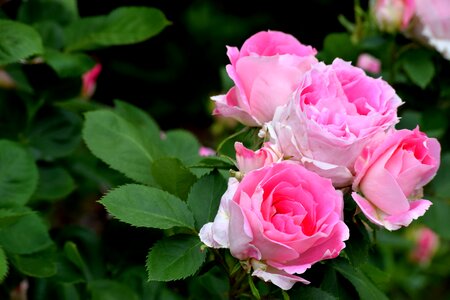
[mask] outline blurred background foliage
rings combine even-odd
[[[215,148],[224,137],[236,131],[236,123],[211,116],[213,104],[209,97],[225,92],[230,85],[224,70],[228,62],[225,45],[240,46],[247,37],[260,30],[279,30],[294,35],[303,43],[318,48],[320,58],[330,63],[337,56],[354,63],[359,54],[368,52],[382,60],[383,78],[391,83],[405,103],[398,113],[403,117],[399,127],[412,128],[417,124],[429,135],[439,138],[443,149],[441,168],[436,178],[427,188],[426,193],[434,203],[429,212],[412,226],[393,233],[378,232],[375,246],[370,249],[370,261],[380,269],[365,271],[391,299],[443,298],[448,295],[450,267],[449,245],[450,237],[450,159],[449,148],[450,64],[434,51],[424,47],[403,47],[411,42],[403,36],[378,33],[375,28],[365,28],[364,34],[356,37],[350,25],[356,20],[353,1],[320,0],[301,3],[300,8],[288,1],[224,1],[78,0],[79,17],[105,15],[122,6],[145,6],[160,9],[171,23],[160,33],[142,42],[79,50],[84,55],[74,58],[76,63],[68,71],[58,64],[58,53],[46,51],[47,63],[39,62],[39,56],[24,62],[7,63],[3,68],[15,79],[16,87],[0,87],[0,138],[6,141],[1,146],[11,153],[0,157],[0,161],[11,161],[11,157],[22,156],[23,161],[35,161],[27,170],[29,191],[21,195],[22,206],[12,212],[9,207],[0,209],[0,230],[5,233],[12,218],[24,218],[22,228],[14,229],[23,235],[34,224],[50,229],[39,231],[39,238],[30,242],[41,245],[30,252],[8,246],[16,236],[0,238],[0,260],[8,255],[8,274],[0,288],[0,299],[25,299],[22,293],[27,292],[30,299],[184,299],[189,293],[193,299],[209,297],[222,298],[229,285],[215,268],[184,283],[148,283],[144,265],[148,249],[161,235],[160,231],[138,228],[111,219],[96,201],[110,188],[129,181],[125,177],[111,170],[88,151],[81,139],[83,112],[113,105],[116,99],[135,105],[151,115],[163,131],[181,127],[194,133],[203,145]],[[16,20],[33,25],[45,37],[43,46],[58,50],[63,47],[58,38],[58,30],[44,21],[57,19],[63,27],[70,23],[71,16],[41,5],[51,3],[41,0],[0,0],[0,18]],[[414,231],[425,224],[439,234],[440,244],[431,262],[419,264],[408,255],[415,247]],[[321,289],[350,299],[357,294],[347,278],[335,273],[319,273],[325,270],[319,264],[305,274],[305,278],[317,276],[324,279]],[[96,63],[102,66],[95,91],[90,100],[80,98],[81,76]],[[293,290],[292,295],[329,296],[300,285]],[[258,282],[259,290],[269,292],[267,286]],[[339,282],[342,286],[327,286],[327,282]],[[0,174],[8,174],[9,169],[0,167]],[[232,140],[226,146],[232,156]],[[368,2],[361,1],[362,8],[367,10]],[[26,3],[28,10],[21,8]]]

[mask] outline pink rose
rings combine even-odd
[[[421,265],[425,265],[429,264],[429,263],[436,252],[439,246],[439,238],[436,233],[429,228],[425,227],[421,227],[414,232],[414,237],[415,246],[410,256],[411,260]]]
[[[236,156],[237,166],[240,171],[245,174],[252,170],[258,169],[265,166],[281,160],[282,156],[276,148],[268,143],[265,143],[263,147],[259,150],[255,151],[248,149],[240,142],[236,142],[235,145]]]
[[[371,55],[366,53],[363,53],[358,56],[356,66],[363,69],[364,70],[373,74],[377,74],[381,72],[381,64],[380,60],[375,57]]]
[[[450,60],[450,1],[446,0],[416,0],[416,12],[418,23],[415,29],[419,36],[443,55],[448,60]]]
[[[428,137],[417,129],[411,130],[399,130],[387,136],[385,140],[377,145],[371,145],[364,149],[361,155],[355,162],[355,169],[356,175],[354,183],[352,196],[362,211],[371,222],[393,231],[403,226],[408,226],[411,222],[424,214],[431,204],[430,201],[422,199],[422,187],[428,183],[435,175],[440,163],[440,145],[436,139]]]
[[[208,147],[201,146],[199,149],[199,155],[205,157],[209,156],[213,156],[217,153],[214,150]]]
[[[91,98],[94,93],[95,92],[97,79],[102,69],[102,68],[101,64],[97,63],[94,67],[82,75],[82,89],[81,93],[82,97],[87,98]]]
[[[345,246],[344,241],[349,238],[349,231],[343,220],[343,197],[341,192],[334,189],[330,180],[321,177],[298,164],[287,162],[279,162],[247,173],[240,183],[234,178],[230,178],[228,189],[222,197],[219,211],[213,222],[204,225],[200,232],[200,238],[207,246],[217,248],[229,248],[232,255],[240,260],[247,260],[254,270],[252,275],[273,283],[283,289],[290,289],[295,282],[309,283],[293,273],[301,274],[313,264],[319,261],[336,257]]]
[[[382,31],[386,31],[392,33],[396,32],[400,30],[405,30],[408,26],[414,14],[415,8],[415,0],[376,0],[374,10],[375,16],[378,26]]]
[[[394,126],[398,122],[397,107],[402,103],[392,87],[380,78],[375,79],[366,75],[362,69],[353,66],[348,62],[336,58],[331,66],[320,63],[314,65],[310,71],[305,74],[303,83],[294,99],[287,105],[278,109],[272,122],[267,125],[271,138],[271,142],[277,145],[281,152],[286,156],[301,162],[308,168],[316,172],[320,175],[331,179],[336,187],[350,186],[353,178],[353,166],[356,159],[364,147],[379,134]]]
[[[228,74],[235,84],[226,95],[212,97],[216,106],[213,114],[234,118],[248,126],[259,126],[266,122],[271,120],[277,107],[285,104],[301,82],[303,74],[318,60],[314,56],[317,52],[313,47],[303,45],[291,35],[276,31],[258,32],[246,40],[240,51],[235,47],[228,47],[227,54],[231,63],[226,67]]]

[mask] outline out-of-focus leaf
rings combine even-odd
[[[8,20],[4,20],[0,19],[0,66],[20,61],[34,55],[41,54],[43,51],[43,46],[41,38],[34,28],[19,22]]]
[[[410,79],[414,83],[423,89],[428,85],[435,74],[435,69],[434,64],[431,57],[429,53],[420,49],[414,49],[406,52],[402,55],[401,60],[403,68]]]
[[[81,141],[81,132],[82,122],[81,118],[77,115],[68,111],[58,110],[52,117],[38,120],[29,133],[29,143],[34,153],[37,158],[49,161],[66,156],[73,152],[80,143]]]
[[[129,224],[140,227],[146,227],[164,229],[172,228],[176,226],[194,229],[194,219],[186,204],[178,198],[166,192],[156,188],[133,184],[129,184],[110,191],[107,195],[102,198],[100,202],[106,207],[107,211],[120,220]]]
[[[149,280],[162,281],[168,281],[182,279],[192,275],[199,269],[206,257],[206,252],[200,249],[202,243],[197,236],[178,235],[158,241],[150,251],[146,263],[149,279]]]
[[[303,286],[298,289],[291,295],[292,299],[310,299],[331,300],[336,300],[339,299],[328,292],[323,290],[319,288],[306,286]]]
[[[38,173],[36,165],[33,159],[29,153],[19,145],[13,142],[6,140],[0,140],[0,207],[18,206],[23,205],[28,201],[37,186],[38,178]]]
[[[70,51],[91,50],[109,46],[131,44],[141,42],[156,35],[164,29],[170,23],[165,17],[163,13],[157,9],[146,7],[121,7],[116,9],[106,16],[89,17],[80,19],[70,24],[66,29],[66,50]]]
[[[0,247],[0,283],[2,283],[8,272],[9,268],[8,261],[5,252],[2,250],[4,249]]]
[[[225,276],[223,276],[222,269],[216,266],[203,275],[197,276],[190,281],[189,291],[192,296],[197,299],[203,298],[208,299],[217,299],[224,300],[228,299],[229,282]]]
[[[399,124],[397,124],[396,128],[399,129],[409,129],[411,130],[417,127],[417,126],[421,121],[422,116],[420,112],[415,111],[411,110],[407,110],[402,113]]]
[[[343,260],[334,260],[333,263],[333,267],[343,276],[352,283],[361,298],[369,300],[371,299],[376,300],[387,300],[388,298],[367,278],[360,270],[353,267],[349,264]]]
[[[431,206],[422,218],[422,221],[440,236],[450,241],[450,205],[448,201],[443,201],[435,200]]]
[[[90,282],[88,285],[88,289],[91,293],[92,297],[91,300],[125,300],[123,299],[132,300],[138,300],[139,298],[135,292],[125,285],[116,281],[104,279],[100,279]]]
[[[75,183],[73,179],[69,173],[64,169],[60,167],[52,167],[48,168],[40,167],[39,170],[39,180],[37,188],[32,198],[33,201],[40,200],[54,200],[61,199],[70,194],[75,188]]]
[[[319,57],[327,63],[331,63],[335,58],[340,58],[347,61],[351,61],[355,62],[359,51],[357,46],[353,44],[350,34],[346,33],[331,33],[326,36],[324,41],[323,50],[319,53]]]
[[[441,153],[441,159],[439,169],[434,179],[430,182],[430,186],[434,191],[435,196],[440,199],[447,201],[447,204],[450,200],[450,186],[449,182],[450,174],[450,152]]]
[[[57,269],[56,264],[55,248],[52,246],[35,253],[28,254],[24,254],[20,255],[16,254],[12,255],[12,262],[17,269],[24,274],[27,275],[41,278],[53,276],[56,272]]]
[[[61,49],[64,45],[64,31],[62,26],[55,21],[47,20],[43,20],[33,24],[33,27],[37,30],[41,37],[44,47],[50,49]]]
[[[52,20],[59,23],[59,24],[66,25],[74,21],[79,18],[77,4],[77,0],[33,0],[29,1],[25,1],[21,4],[18,15],[18,19],[23,22],[31,24],[41,21]]]
[[[16,207],[6,208],[0,209],[0,228],[6,227],[16,222],[22,217],[26,215],[34,213],[31,210],[26,207],[22,207],[18,206],[20,207]]]
[[[47,49],[44,55],[45,60],[55,71],[61,78],[72,77],[81,77],[84,73],[88,71],[95,65],[95,61],[89,56],[85,54],[81,53],[65,53],[50,49]]]
[[[11,225],[0,228],[0,244],[7,252],[20,255],[27,254],[31,254],[35,252],[40,251],[52,245],[52,241],[49,236],[47,228],[41,219],[35,214],[30,214],[22,217]]]

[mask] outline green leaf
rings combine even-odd
[[[66,29],[66,50],[70,51],[91,50],[109,46],[131,44],[144,41],[156,35],[164,29],[170,23],[165,17],[163,13],[157,9],[146,7],[121,7],[116,9],[106,16],[89,17],[80,19],[70,24]]]
[[[125,285],[116,281],[103,279],[93,281],[88,284],[88,289],[91,293],[91,300],[123,300],[125,299],[130,300],[138,300],[139,298],[135,292]]]
[[[197,227],[199,229],[205,224],[213,220],[218,210],[221,198],[227,188],[227,181],[216,171],[201,178],[193,185],[188,197],[187,202],[192,212],[193,212]]]
[[[41,250],[48,247],[53,243],[43,222],[36,214],[30,214],[22,217],[14,223],[8,226],[0,228],[0,245],[8,252],[15,254],[30,254]]]
[[[156,158],[162,155],[161,150],[161,132],[157,124],[149,114],[142,110],[132,105],[125,102],[118,100],[114,100],[115,107],[114,112],[132,125],[140,134],[141,139],[146,148],[152,153],[152,157]]]
[[[349,264],[343,260],[334,260],[332,264],[335,269],[343,276],[352,283],[362,300],[363,299],[370,300],[370,299],[377,300],[389,299],[358,269],[354,268]]]
[[[90,271],[87,265],[83,259],[80,253],[76,244],[70,241],[69,241],[65,243],[64,248],[64,252],[69,261],[79,268],[79,269],[83,274],[87,281],[92,280],[92,276]]]
[[[346,241],[345,253],[346,253],[351,263],[354,267],[358,267],[363,264],[367,262],[369,256],[369,252],[370,240],[367,231],[360,220],[356,225],[352,222],[348,224],[350,230],[350,234],[352,238]]]
[[[178,197],[183,200],[186,200],[189,192],[192,185],[198,178],[188,170],[178,159],[169,157],[167,158],[161,158],[154,161],[151,168],[152,174],[156,181],[162,189]]]
[[[0,207],[17,206],[24,205],[29,200],[37,185],[38,177],[38,173],[36,165],[33,159],[29,153],[19,145],[13,142],[6,140],[0,140]]]
[[[115,108],[115,112],[127,121],[135,126],[141,132],[143,137],[148,137],[148,138],[152,144],[156,142],[153,140],[160,140],[160,131],[159,127],[153,118],[149,114],[142,110],[128,103],[118,100],[114,100]]]
[[[201,275],[193,277],[190,281],[189,290],[189,294],[195,299],[215,299],[226,300],[228,299],[227,295],[229,290],[229,284],[228,277],[223,276],[223,270],[219,266],[215,266],[205,273]]]
[[[172,156],[177,158],[181,160],[184,164],[188,166],[197,162],[200,160],[199,152],[200,144],[194,135],[188,131],[179,129],[177,129],[168,131],[163,139],[163,147],[165,156]]]
[[[448,202],[450,201],[450,186],[448,183],[448,178],[450,178],[450,152],[446,152],[441,154],[441,160],[440,164],[439,169],[435,177],[430,183],[430,187],[434,190],[434,194],[439,198]]]
[[[96,110],[103,109],[105,108],[105,105],[91,101],[86,101],[86,99],[80,98],[75,98],[67,100],[63,101],[60,101],[53,103],[54,106],[62,109],[65,110],[77,113],[83,113]]]
[[[346,33],[331,33],[326,36],[324,40],[323,50],[319,53],[321,58],[327,62],[325,63],[331,63],[334,59],[338,57],[347,61],[356,61],[356,58],[359,52],[358,47],[352,42],[350,34]]]
[[[36,30],[29,26],[19,22],[8,20],[4,20],[0,19],[0,66],[20,61],[34,55],[41,54],[43,50],[42,40]]]
[[[31,24],[35,23],[40,21],[51,20],[55,21],[63,25],[66,25],[74,21],[79,18],[77,4],[77,0],[33,0],[31,1],[24,1],[21,5],[18,14],[18,19],[23,22]]]
[[[30,145],[34,153],[37,158],[49,161],[69,155],[80,145],[81,139],[81,135],[82,119],[77,115],[68,111],[58,110],[49,118],[43,118],[37,121],[32,128],[28,136]]]
[[[22,273],[26,275],[36,277],[43,278],[52,276],[56,274],[57,268],[56,263],[55,248],[52,246],[46,248],[41,251],[28,254],[18,255],[16,254],[12,255],[11,260],[14,266]]]
[[[149,276],[149,280],[160,281],[168,281],[182,279],[192,275],[199,269],[206,257],[206,252],[201,250],[200,248],[202,244],[197,236],[178,235],[158,241],[154,246],[149,253],[146,264]]]
[[[440,108],[435,108],[431,107],[423,112],[422,117],[420,121],[420,127],[421,131],[425,132],[429,137],[441,138],[446,132],[449,123],[446,111]]]
[[[251,275],[248,275],[248,281],[252,294],[255,299],[260,300],[261,298],[260,294],[257,288],[254,283]]]
[[[94,67],[95,63],[94,59],[87,55],[82,53],[64,53],[51,49],[47,49],[44,55],[44,58],[47,64],[49,64],[61,78],[72,77],[81,77],[84,73],[88,71]]]
[[[435,68],[432,59],[431,55],[426,51],[419,49],[414,49],[406,52],[402,55],[401,60],[402,65],[404,70],[411,81],[423,89],[430,83],[435,74]]]
[[[421,122],[422,114],[419,112],[412,110],[405,110],[402,114],[400,120],[400,121],[396,126],[397,129],[407,129],[412,130],[417,127],[417,125]]]
[[[376,286],[381,288],[383,289],[389,286],[389,284],[392,278],[391,278],[390,274],[387,273],[381,270],[377,267],[370,263],[366,263],[366,264],[360,266],[360,268],[364,273]]]
[[[146,144],[138,130],[134,126],[112,111],[103,110],[101,111],[95,111],[86,113],[86,119],[83,134],[84,139],[88,147],[95,155],[108,164],[112,168],[123,173],[128,177],[138,182],[149,185],[154,185],[155,183],[151,173],[151,165],[153,161],[152,151],[146,148]]]
[[[64,31],[62,26],[54,21],[48,20],[44,20],[33,24],[33,27],[37,30],[41,37],[43,44],[45,48],[61,49],[64,45]]]
[[[184,202],[178,198],[168,193],[156,188],[133,184],[129,184],[113,190],[103,197],[100,202],[106,207],[107,211],[120,220],[129,224],[140,227],[146,227],[164,229],[168,229],[176,226],[194,229],[194,222],[192,214],[189,210]]]
[[[13,208],[0,209],[0,228],[6,227],[18,221],[21,217],[32,213],[32,211],[25,207],[11,207]]]
[[[8,273],[9,267],[7,258],[5,253],[3,249],[0,246],[0,283],[2,283]]]
[[[339,299],[337,298],[331,294],[319,288],[306,286],[301,286],[300,288],[295,291],[292,295],[292,299],[311,299],[330,300],[335,300]]]
[[[450,240],[450,207],[449,202],[436,200],[431,206],[422,218],[422,221],[440,236],[445,239]]]
[[[64,169],[60,167],[47,167],[49,168],[39,167],[39,180],[37,188],[33,196],[32,201],[43,200],[54,200],[61,199],[65,197],[71,193],[75,188],[75,183],[73,179],[69,173]]]

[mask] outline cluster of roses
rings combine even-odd
[[[446,0],[376,0],[373,7],[374,15],[378,26],[381,30],[393,33],[399,31],[403,32],[407,35],[415,38],[422,42],[431,46],[441,53],[447,60],[450,60],[450,1]]]
[[[430,181],[436,173],[440,160],[440,145],[436,139],[428,137],[417,128],[413,130],[395,130],[394,125],[398,122],[397,109],[402,103],[392,87],[380,78],[376,79],[368,76],[360,69],[338,58],[329,66],[315,58],[316,50],[301,43],[291,35],[274,31],[256,33],[246,41],[241,48],[229,47],[227,53],[231,62],[226,68],[235,85],[226,94],[212,97],[216,104],[215,114],[233,118],[246,125],[260,127],[259,136],[264,142],[260,150],[252,151],[239,142],[235,143],[238,176],[229,178],[228,188],[221,200],[219,210],[213,222],[204,225],[200,232],[201,241],[209,247],[230,249],[231,254],[252,270],[253,275],[287,290],[296,282],[309,283],[295,274],[301,274],[315,263],[322,260],[337,257],[349,238],[349,230],[343,219],[343,194],[352,190],[351,196],[368,220],[389,230],[395,230],[424,214],[432,202],[421,198],[422,187]]]

